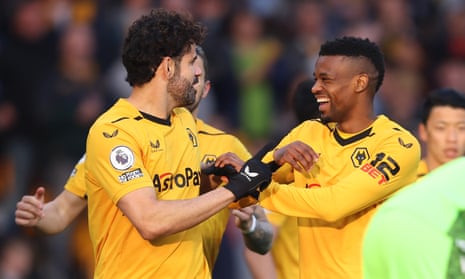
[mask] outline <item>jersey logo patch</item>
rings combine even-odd
[[[116,146],[111,152],[110,157],[110,161],[113,167],[118,170],[126,170],[133,166],[134,162],[134,155],[131,149],[126,146]]]
[[[402,146],[406,148],[411,148],[413,145],[413,143],[405,143],[399,136],[398,140],[401,145]]]
[[[157,139],[155,142],[155,143],[151,141],[150,140],[150,145],[152,149],[152,151],[161,151],[160,147],[161,147],[160,141]]]
[[[103,136],[106,138],[111,138],[117,136],[118,132],[118,129],[115,130],[115,131],[110,134],[111,133],[103,132]]]
[[[209,165],[215,162],[216,160],[216,156],[211,154],[205,154],[201,161],[202,164]]]
[[[124,183],[138,178],[143,177],[143,174],[140,168],[130,171],[124,173],[118,177],[120,183]]]
[[[351,156],[351,158],[353,165],[355,168],[359,168],[363,163],[364,162],[370,159],[370,156],[367,148],[363,147],[357,147],[354,151]]]
[[[188,136],[191,141],[193,145],[193,147],[197,147],[198,146],[198,142],[197,138],[190,128],[186,128],[186,130],[188,134]]]

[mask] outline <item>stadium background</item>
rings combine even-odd
[[[86,278],[91,258],[84,215],[64,233],[47,237],[36,230],[17,227],[14,223],[14,206],[23,194],[29,193],[39,185],[45,185],[51,198],[60,192],[74,164],[84,152],[87,130],[95,118],[118,98],[126,96],[130,89],[124,80],[125,74],[120,59],[120,50],[126,28],[136,18],[156,6],[188,11],[209,27],[209,34],[203,46],[208,57],[213,91],[201,106],[200,117],[212,125],[237,135],[253,153],[269,139],[281,135],[296,123],[289,102],[290,93],[299,81],[311,76],[319,47],[325,40],[344,35],[367,37],[379,44],[385,54],[387,69],[385,81],[376,98],[376,113],[383,113],[416,134],[419,107],[431,89],[449,86],[465,93],[465,2],[458,0],[329,0],[325,1],[309,0],[161,0],[157,1],[143,0],[1,0],[0,5],[0,279],[4,277],[9,268],[24,270],[25,278]],[[249,274],[241,257],[242,242],[240,233],[232,226],[227,232],[215,274],[217,278],[248,278]]]

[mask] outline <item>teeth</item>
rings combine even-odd
[[[329,98],[321,97],[319,98],[317,98],[317,102],[320,103],[329,102]]]

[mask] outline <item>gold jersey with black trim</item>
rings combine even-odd
[[[233,135],[226,133],[207,124],[200,119],[197,119],[198,136],[200,144],[201,162],[205,164],[208,164],[215,161],[218,156],[227,152],[233,152],[244,161],[250,159],[251,155],[239,139]],[[207,259],[211,271],[212,271],[218,255],[222,238],[230,216],[230,209],[224,208],[219,212],[200,224],[199,226],[202,234],[204,253]]]
[[[417,179],[419,179],[427,174],[428,174],[429,170],[428,171],[428,166],[425,160],[423,159],[422,159],[419,164],[419,166],[417,170]]]
[[[85,163],[84,165],[86,155],[84,154],[74,167],[72,172],[69,177],[64,187],[66,190],[81,198],[85,199],[87,197],[86,190],[85,169],[84,170]]]
[[[183,108],[174,109],[169,119],[162,119],[140,112],[125,99],[120,99],[94,123],[89,132],[87,143],[85,166],[88,201],[89,229],[96,260],[95,278],[170,278],[175,275],[180,278],[210,278],[211,274],[202,251],[202,239],[197,227],[149,241],[142,238],[138,231],[116,206],[121,197],[132,191],[145,187],[152,187],[158,200],[174,200],[194,198],[199,195],[200,177],[200,156],[195,121],[190,112]]]
[[[260,203],[264,208],[284,214],[298,217],[300,269],[300,278],[362,278],[361,244],[364,232],[369,221],[376,210],[377,206],[398,190],[416,180],[417,169],[420,159],[420,146],[416,138],[409,132],[382,114],[367,129],[355,134],[344,134],[336,128],[334,123],[325,124],[316,120],[305,121],[284,137],[276,148],[280,148],[292,142],[299,140],[309,145],[319,154],[319,158],[308,172],[293,171],[287,163],[273,174],[274,181],[260,196]],[[265,163],[272,160],[271,151],[264,158]],[[286,185],[276,183],[291,183]]]

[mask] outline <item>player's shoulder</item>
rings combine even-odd
[[[390,119],[384,115],[380,115],[377,119],[373,124],[373,128],[372,133],[374,135],[373,139],[384,143],[391,142],[396,145],[398,144],[404,148],[415,150],[420,150],[420,144],[415,136],[408,130],[403,127],[398,123]]]
[[[90,135],[97,133],[102,134],[106,137],[109,138],[117,136],[119,132],[125,131],[129,134],[138,134],[140,129],[142,129],[140,125],[138,125],[143,118],[144,118],[138,110],[128,102],[124,99],[120,99],[111,107],[105,112],[99,116],[90,129],[89,134]]]
[[[199,134],[202,134],[211,136],[230,137],[230,136],[235,137],[231,134],[229,134],[222,130],[212,126],[206,123],[202,120],[198,118],[197,117],[196,123]]]
[[[109,124],[113,124],[117,125],[126,121],[137,120],[142,117],[139,111],[127,101],[123,99],[119,99],[117,102],[106,111],[98,117],[93,126]]]
[[[302,122],[293,128],[291,131],[292,134],[306,134],[310,133],[313,135],[318,135],[327,133],[331,133],[331,132],[335,127],[335,123],[330,122],[330,123],[325,122],[320,119],[310,119]]]
[[[406,137],[415,138],[415,137],[410,131],[406,129],[398,123],[388,118],[387,116],[383,115],[379,115],[375,122],[373,124],[373,132],[383,135],[387,136],[387,137],[395,135],[401,135]]]

